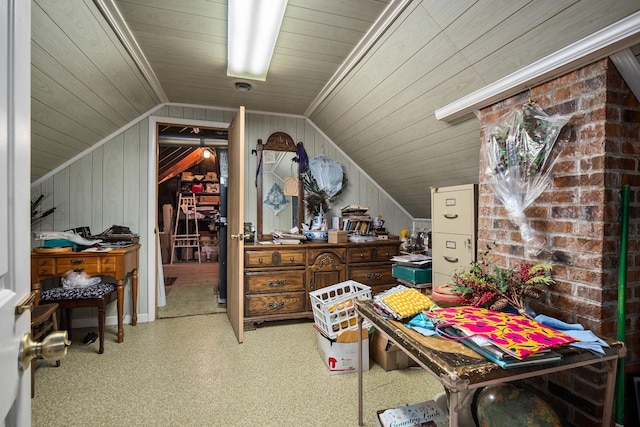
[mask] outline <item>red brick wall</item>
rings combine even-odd
[[[640,105],[610,61],[605,59],[563,76],[487,108],[481,111],[483,146],[486,129],[504,114],[521,105],[531,96],[548,114],[572,113],[569,138],[555,145],[560,154],[553,172],[553,182],[525,213],[532,227],[546,239],[544,250],[533,259],[527,259],[518,229],[510,222],[505,210],[487,185],[481,163],[479,183],[478,242],[479,253],[494,240],[499,244],[490,257],[499,265],[511,266],[520,262],[551,261],[554,265],[553,275],[555,282],[539,301],[532,302],[533,310],[573,323],[579,323],[598,334],[616,339],[620,240],[621,187],[624,180],[631,184],[631,198],[627,266],[626,317],[627,371],[640,371],[640,217]],[[572,423],[582,426],[598,425],[603,407],[604,382],[603,367],[596,364],[596,368],[584,368],[543,380],[538,386],[546,390]]]

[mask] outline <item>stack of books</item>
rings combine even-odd
[[[368,213],[369,207],[357,205],[349,205],[342,208],[341,211],[343,227],[343,231],[347,231],[355,234],[368,235],[371,229],[371,217]]]

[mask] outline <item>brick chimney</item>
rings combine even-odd
[[[640,175],[640,105],[610,60],[604,59],[481,110],[482,140],[484,145],[487,129],[499,121],[500,117],[525,103],[530,97],[549,114],[572,113],[566,141],[558,141],[554,149],[560,154],[552,173],[552,184],[525,212],[532,227],[546,239],[544,250],[532,260],[526,257],[519,231],[510,221],[505,210],[486,183],[484,168],[480,163],[478,229],[478,249],[481,254],[491,242],[497,242],[499,246],[490,255],[498,265],[512,266],[521,262],[548,261],[554,263],[553,276],[555,282],[538,301],[532,302],[531,307],[536,311],[572,323],[579,323],[599,335],[616,339],[620,240],[621,188],[624,182],[631,184],[631,196],[627,266],[626,342],[628,353],[625,363],[627,373],[640,373],[640,217],[639,213]],[[604,403],[605,367],[597,364],[540,379],[535,384],[571,423],[577,426],[600,426]],[[633,384],[627,379],[628,399],[625,412],[636,411]]]

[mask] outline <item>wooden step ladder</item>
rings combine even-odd
[[[176,249],[189,248],[197,248],[198,262],[201,263],[200,236],[198,226],[198,221],[196,217],[196,196],[193,194],[181,194],[179,196],[178,206],[176,210],[176,219],[171,242],[171,257],[170,264],[173,264]],[[180,214],[184,214],[185,220],[185,234],[178,234]],[[195,233],[190,233],[189,221],[193,221]]]

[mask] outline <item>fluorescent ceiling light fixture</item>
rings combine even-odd
[[[228,63],[227,76],[265,81],[287,4],[287,0],[228,0]]]

